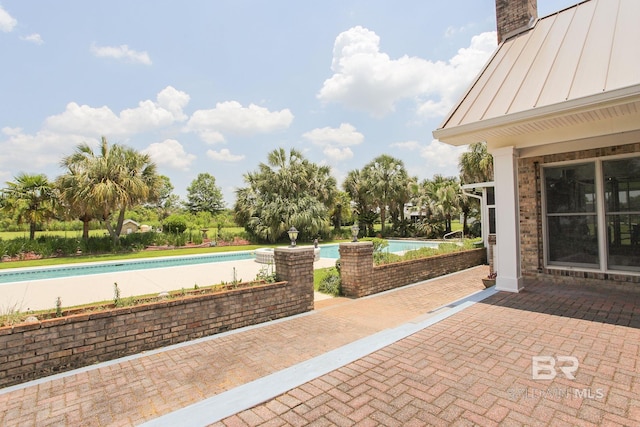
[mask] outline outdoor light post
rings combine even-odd
[[[290,246],[291,248],[296,247],[296,242],[299,232],[293,225],[288,231],[288,235],[290,239],[291,243]]]
[[[358,238],[359,228],[356,222],[351,228],[352,235],[353,239],[352,242],[358,242]]]

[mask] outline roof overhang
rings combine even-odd
[[[523,148],[569,141],[578,139],[632,131],[640,129],[640,84],[554,104],[448,128],[440,128],[433,131],[433,136],[443,142],[456,146],[485,141],[491,149],[507,146]]]

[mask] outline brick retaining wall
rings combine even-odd
[[[359,242],[340,244],[342,292],[347,296],[357,298],[396,288],[469,268],[486,262],[486,249],[482,248],[459,252],[377,266],[373,266],[373,250],[371,242]]]
[[[285,317],[313,310],[313,248],[309,250],[276,251],[276,268],[280,282],[221,292],[187,297],[104,311],[45,320],[33,323],[0,328],[0,388],[49,375],[105,361],[242,327]]]

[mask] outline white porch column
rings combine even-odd
[[[490,150],[494,160],[494,174],[496,205],[496,232],[497,244],[495,248],[496,252],[496,260],[495,271],[497,272],[496,289],[503,291],[518,292],[524,287],[521,274],[519,230],[519,212],[517,174],[517,152],[514,146]]]

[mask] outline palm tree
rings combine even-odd
[[[66,173],[58,177],[55,184],[60,194],[60,200],[65,212],[64,217],[78,219],[83,222],[83,228],[82,239],[87,241],[89,237],[90,222],[98,216],[94,205],[86,202],[83,192],[86,184],[83,181],[86,177],[74,169],[69,169]]]
[[[462,153],[459,159],[459,165],[462,182],[467,184],[476,183],[488,182],[493,180],[493,159],[492,155],[488,153],[487,148],[485,143],[474,143],[469,145],[469,151]]]
[[[459,159],[460,177],[462,183],[472,184],[475,183],[489,182],[493,180],[493,159],[492,155],[488,153],[487,148],[485,143],[474,143],[469,146],[469,150],[461,155]],[[463,225],[463,233],[467,235],[468,231],[467,220],[469,212],[477,205],[478,200],[474,198],[470,198],[462,201],[460,206],[464,216]]]
[[[377,216],[373,211],[374,207],[372,196],[362,178],[362,174],[358,169],[349,171],[343,183],[343,188],[355,205],[355,211],[354,213],[357,217],[360,226],[364,235],[371,236],[374,234],[373,227],[374,222]]]
[[[130,148],[117,145],[109,146],[106,138],[102,137],[98,155],[85,143],[78,146],[75,153],[64,158],[60,164],[69,170],[61,179],[62,188],[77,185],[73,190],[65,190],[65,200],[73,200],[73,211],[77,217],[94,218],[104,221],[115,245],[120,235],[126,209],[140,203],[152,200],[158,197],[161,181],[156,173],[156,167],[148,155],[141,154]],[[111,223],[114,212],[118,212],[116,228]]]
[[[405,207],[412,199],[412,190],[417,182],[417,177],[409,177],[404,183],[404,185],[398,187],[396,198],[393,199],[389,206],[389,209],[392,221],[396,230],[401,233],[401,236],[406,237],[410,223],[405,217]]]
[[[34,239],[37,225],[53,217],[54,213],[56,197],[54,189],[52,185],[44,174],[31,174],[21,173],[14,178],[16,182],[7,182],[7,187],[4,191],[4,201],[3,206],[4,210],[11,211],[15,216],[18,223],[29,223],[29,236],[30,240]]]
[[[350,202],[350,195],[346,192],[338,192],[335,197],[334,202],[331,209],[331,220],[333,224],[335,231],[339,231],[341,228],[343,222],[350,222],[352,217]]]
[[[362,178],[366,185],[380,213],[382,232],[384,233],[387,209],[394,203],[400,203],[404,204],[408,199],[408,192],[405,191],[408,180],[408,175],[402,161],[386,154],[377,157],[371,162],[364,166],[362,173]]]
[[[151,160],[150,155],[140,153],[129,147],[122,147],[117,151],[122,157],[122,166],[120,183],[128,197],[121,200],[116,228],[116,239],[120,236],[125,216],[126,210],[136,205],[151,201],[157,200],[160,193],[162,182],[157,172],[157,167]]]
[[[446,178],[441,175],[435,175],[432,181],[427,181],[427,188],[426,192],[431,200],[431,207],[433,211],[439,213],[444,218],[445,226],[445,233],[451,232],[451,224],[452,216],[460,206],[461,198],[461,193],[458,179],[452,177]]]
[[[246,173],[244,179],[247,186],[236,191],[236,202],[234,208],[236,221],[258,237],[273,243],[284,235],[291,225],[297,227],[306,238],[329,231],[328,210],[332,205],[337,191],[335,180],[331,175],[329,167],[317,165],[306,160],[300,151],[292,149],[287,153],[282,147],[269,153],[267,163],[260,163],[257,171]]]

